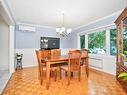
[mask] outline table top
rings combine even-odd
[[[68,61],[69,58],[68,55],[62,55],[60,56],[55,56],[48,58],[42,58],[42,61],[45,62],[49,62],[62,61]],[[80,58],[87,58],[89,56],[83,56]]]

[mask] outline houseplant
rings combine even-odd
[[[122,80],[127,81],[127,72],[124,72],[122,73],[117,77]]]

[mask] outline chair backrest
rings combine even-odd
[[[42,53],[42,58],[50,58],[51,56],[51,51],[49,50],[43,50],[41,51]]]
[[[36,50],[36,54],[39,67],[41,63],[42,51],[38,50]]]
[[[84,56],[88,56],[88,49],[82,49],[82,55]]]
[[[59,49],[52,49],[51,52],[51,57],[55,57],[53,56],[58,57],[61,55],[61,50]]]
[[[69,64],[70,71],[76,71],[80,69],[80,65],[81,57],[81,50],[72,50],[74,51],[69,51],[68,56],[69,54],[69,61],[68,66]]]

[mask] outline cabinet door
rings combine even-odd
[[[124,60],[124,66],[127,66],[127,19],[126,17],[123,21],[123,48]]]

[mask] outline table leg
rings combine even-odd
[[[43,67],[41,66],[39,66],[39,79],[42,86],[43,80]]]
[[[89,66],[88,62],[88,58],[89,57],[85,58],[85,65],[87,66],[85,66],[87,77],[89,77]]]
[[[46,88],[49,89],[50,79],[50,62],[47,62],[46,65]]]

